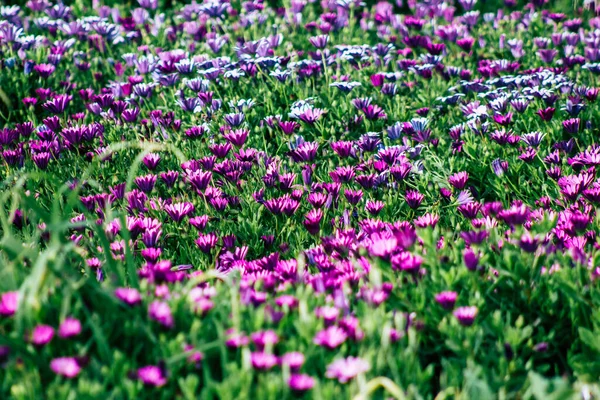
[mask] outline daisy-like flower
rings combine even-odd
[[[142,367],[137,370],[137,377],[144,385],[149,386],[159,387],[163,386],[167,383],[167,379],[164,375],[163,371],[160,367],[152,365]]]
[[[61,357],[51,360],[50,367],[54,373],[70,379],[74,378],[81,372],[81,368],[76,359],[72,357]]]
[[[463,306],[465,307],[460,307],[455,310],[453,314],[461,325],[466,326],[470,326],[473,324],[476,317],[478,313],[478,308],[475,306]]]
[[[348,358],[336,360],[327,366],[326,378],[327,377],[331,379],[336,379],[341,383],[346,383],[361,374],[363,374],[370,370],[370,365],[366,360],[356,357],[348,357]]]

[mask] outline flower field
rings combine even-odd
[[[167,0],[75,1],[24,0],[0,6],[0,399],[557,399],[600,399],[600,242],[599,233],[600,167],[600,22],[593,0],[399,0],[393,1],[327,0],[212,0],[198,3]]]

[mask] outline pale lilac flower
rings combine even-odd
[[[339,327],[335,326],[331,326],[326,329],[319,332],[315,335],[314,342],[315,344],[331,349],[333,349],[339,346],[345,342],[347,338],[347,335],[345,331]]]
[[[331,379],[337,379],[341,383],[345,383],[359,375],[365,373],[370,370],[370,365],[367,361],[360,358],[349,357],[345,359],[338,359],[327,366],[326,378],[327,377]]]

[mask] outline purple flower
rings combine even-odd
[[[495,174],[499,177],[503,176],[506,172],[508,169],[508,162],[498,159],[496,159],[492,161],[492,168]]]
[[[31,342],[36,346],[43,346],[49,343],[53,339],[54,335],[54,328],[50,326],[46,325],[37,325],[33,330],[31,334]]]
[[[314,343],[320,346],[325,347],[329,349],[333,349],[338,347],[346,341],[347,335],[345,331],[339,327],[335,326],[331,326],[321,331],[316,334],[314,339]]]
[[[75,377],[80,373],[81,369],[76,359],[72,357],[60,357],[52,360],[50,364],[50,367],[54,373],[65,377],[71,379]]]
[[[285,135],[291,135],[294,131],[300,127],[300,126],[297,122],[293,121],[282,121],[277,123],[279,126]]]
[[[453,291],[445,291],[436,295],[435,298],[436,302],[442,306],[444,308],[448,310],[453,308],[457,298],[457,293]]]
[[[201,251],[207,254],[215,247],[218,239],[217,235],[212,232],[207,234],[199,234],[198,240],[194,241]]]
[[[238,348],[246,345],[250,342],[249,341],[248,337],[241,333],[234,332],[230,332],[225,342],[226,346],[232,348]]]
[[[548,108],[538,110],[536,113],[543,121],[550,121],[552,118],[554,114],[555,110],[555,108],[551,107],[546,107]]]
[[[186,130],[185,133],[186,136],[191,139],[196,138],[198,138],[202,136],[209,131],[209,127],[206,125],[202,125],[198,126],[194,126]]]
[[[367,201],[365,206],[365,210],[370,214],[374,216],[377,216],[383,209],[385,205],[386,204],[382,202],[377,200],[375,201]]]
[[[79,335],[82,329],[81,322],[77,319],[68,317],[70,318],[66,318],[60,326],[58,332],[59,336],[64,339],[73,337]]]
[[[360,358],[349,357],[345,359],[338,359],[327,366],[326,378],[327,377],[331,379],[337,379],[341,383],[345,383],[359,375],[365,373],[370,370],[370,365],[367,361]]]
[[[117,288],[115,291],[115,296],[120,300],[126,304],[131,306],[136,305],[140,303],[142,299],[139,291],[133,288]]]
[[[494,114],[493,116],[493,120],[498,124],[502,126],[506,126],[511,124],[512,122],[512,118],[513,114],[510,112],[505,115],[499,114]]]
[[[329,36],[327,35],[319,35],[317,36],[311,37],[310,36],[309,41],[315,48],[320,49],[324,49],[327,45],[329,40]]]
[[[414,255],[407,251],[402,252],[394,255],[391,259],[392,269],[398,270],[407,272],[415,274],[419,271],[422,264],[423,260],[419,255]]]
[[[43,78],[47,78],[54,73],[55,69],[54,65],[50,64],[38,64],[33,67],[33,69],[39,76]]]
[[[156,183],[157,178],[156,175],[150,174],[140,177],[136,177],[134,181],[141,191],[145,193],[150,193],[153,189]]]
[[[315,158],[317,153],[318,147],[318,142],[305,142],[289,153],[290,156],[294,162],[312,162]]]
[[[244,121],[246,116],[242,113],[233,113],[231,114],[226,114],[224,117],[226,123],[232,127],[237,127],[241,125]]]
[[[364,111],[365,116],[368,120],[387,119],[387,115],[383,109],[379,106],[377,105],[370,104],[362,109],[363,113]]]
[[[463,258],[465,265],[468,270],[473,271],[477,269],[479,261],[479,256],[471,249],[465,249],[463,252]]]
[[[172,171],[162,172],[159,175],[161,179],[165,184],[169,188],[173,187],[177,180],[180,174],[176,171]]]
[[[480,210],[481,206],[481,204],[477,202],[468,202],[470,203],[463,204],[458,207],[457,210],[465,217],[472,220],[472,219],[476,218]]]
[[[253,367],[258,370],[265,371],[270,369],[277,365],[277,357],[273,354],[262,352],[252,352],[251,355],[251,363]]]
[[[312,209],[306,214],[305,219],[303,223],[308,232],[312,235],[317,235],[320,230],[320,222],[323,216],[323,212],[319,209]]]
[[[165,385],[167,381],[166,377],[165,377],[161,368],[157,366],[150,365],[142,367],[137,370],[137,377],[144,385],[158,387]]]
[[[436,226],[438,221],[439,221],[439,216],[435,214],[428,213],[414,220],[414,224],[418,227],[423,228],[430,227],[428,226],[434,227]]]
[[[31,157],[33,161],[37,167],[43,170],[45,170],[49,164],[51,157],[51,153],[45,152],[42,152],[35,154]]]
[[[569,119],[562,122],[563,127],[566,133],[573,135],[577,134],[579,132],[580,128],[580,124],[581,120],[578,118],[571,118],[573,119]]]
[[[268,346],[272,347],[274,345],[280,340],[277,335],[274,331],[270,330],[265,330],[267,331],[262,331],[256,332],[251,335],[251,339],[256,346],[259,351],[262,351]]]
[[[415,190],[411,190],[406,192],[405,199],[410,208],[414,209],[418,208],[424,199],[424,195]]]
[[[519,241],[519,245],[522,250],[528,253],[533,253],[535,252],[537,248],[539,243],[537,239],[530,234],[528,233],[524,233],[521,237]]]
[[[280,365],[287,365],[291,371],[298,371],[305,361],[305,357],[302,353],[298,352],[291,352],[283,354],[280,359]]]
[[[551,63],[558,53],[559,52],[555,49],[539,49],[537,53],[544,63],[548,64]]]
[[[188,202],[182,203],[177,203],[166,205],[163,210],[176,222],[180,222],[183,218],[193,212],[194,208],[193,204]]]
[[[143,158],[143,162],[146,167],[150,170],[155,170],[158,165],[161,160],[161,159],[160,155],[153,153],[149,153]]]
[[[344,191],[344,195],[349,203],[354,206],[358,204],[361,200],[363,196],[363,194],[362,190],[348,190],[348,189]]]
[[[533,350],[536,352],[545,352],[547,351],[549,346],[547,342],[540,342],[533,347]]]
[[[322,109],[316,108],[308,108],[303,112],[297,116],[302,121],[308,124],[312,125],[326,112]]]
[[[448,182],[455,188],[459,190],[461,190],[465,187],[469,177],[468,173],[464,171],[451,175],[448,179]]]
[[[171,328],[173,326],[174,322],[171,310],[167,303],[156,300],[151,303],[148,308],[148,313],[149,317],[157,322],[167,328]]]
[[[532,147],[538,147],[545,135],[546,134],[544,134],[540,132],[532,132],[521,136],[521,140],[528,145]]]
[[[65,110],[67,106],[72,99],[71,95],[61,94],[63,95],[58,95],[51,100],[48,101],[41,106],[48,111],[53,114],[62,114]]]
[[[453,314],[462,326],[471,326],[473,323],[478,313],[478,308],[475,306],[463,306],[465,307],[460,307],[455,310]]]

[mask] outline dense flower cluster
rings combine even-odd
[[[466,398],[491,398],[493,393],[549,399],[551,390],[587,397],[600,394],[598,362],[600,249],[596,208],[600,203],[597,77],[600,72],[600,23],[593,1],[573,7],[570,1],[401,0],[366,3],[354,0],[263,2],[137,0],[133,8],[123,4],[90,5],[30,0],[21,6],[0,6],[0,164],[3,183],[0,204],[0,397],[44,393],[55,399],[76,391],[84,398],[196,398],[281,397],[350,398],[355,395],[418,398],[459,394]]]

